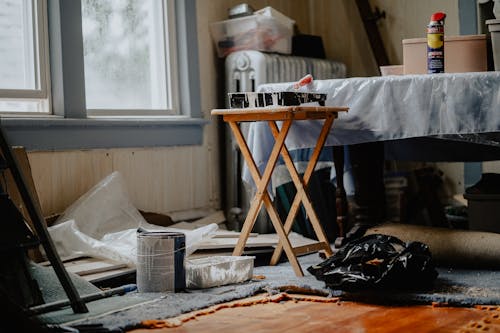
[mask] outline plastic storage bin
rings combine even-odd
[[[294,20],[285,21],[286,16],[275,16],[280,12],[266,11],[259,14],[233,19],[212,23],[210,27],[212,36],[215,42],[219,57],[226,57],[229,53],[241,50],[255,50],[267,52],[274,52],[284,54],[291,54],[293,30]]]
[[[485,35],[469,35],[465,36],[445,36],[445,73],[478,72],[487,71],[487,44]],[[404,74],[427,74],[427,38],[415,38],[413,39],[403,39],[403,52]]]

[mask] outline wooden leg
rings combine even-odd
[[[347,199],[343,180],[344,166],[344,146],[338,146],[333,148],[333,158],[335,167],[336,175],[336,220],[338,227],[339,233],[338,237],[345,237],[345,228],[347,224],[347,213],[348,215]]]
[[[233,255],[241,255],[249,235],[254,225],[258,213],[262,205],[264,196],[267,194],[267,187],[268,185],[282,146],[291,125],[291,120],[284,121],[282,131],[272,150],[262,177],[249,149],[242,133],[236,121],[232,121],[228,122],[231,128],[254,181],[256,186],[256,193],[254,197],[248,214],[246,218],[237,244],[233,252]]]
[[[278,234],[279,244],[282,244],[282,247],[285,252],[290,263],[294,271],[297,276],[304,276],[302,269],[297,259],[288,237],[288,233],[285,232],[282,222],[274,207],[270,198],[269,194],[266,192],[264,196],[264,203],[272,222],[277,234]]]
[[[327,238],[312,205],[309,197],[306,191],[308,183],[316,165],[318,159],[334,120],[333,116],[326,118],[304,175],[302,180],[297,171],[286,146],[283,145],[281,153],[297,190],[295,197],[292,204],[284,226],[284,230],[287,235],[290,231],[294,220],[301,202],[304,206],[317,236],[320,242],[324,243],[324,249],[328,256],[333,255]],[[271,265],[275,265],[278,261],[282,252],[282,244],[278,243],[271,260]],[[274,136],[279,135],[279,131],[275,123],[269,123]]]
[[[256,194],[253,200],[242,230],[237,244],[232,255],[242,255],[248,236],[252,229],[259,210],[262,204],[264,204],[276,231],[294,271],[297,276],[304,276],[303,272],[294,253],[291,245],[283,228],[283,225],[273,205],[267,189],[270,179],[280,152],[284,144],[285,139],[291,126],[292,120],[287,120],[283,122],[282,130],[276,138],[274,146],[272,150],[262,178],[239,127],[235,121],[229,123],[232,129],[243,156],[248,165],[249,169],[257,188]]]

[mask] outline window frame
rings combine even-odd
[[[42,104],[43,111],[37,112],[22,112],[23,116],[38,115],[47,115],[51,113],[51,98],[49,62],[48,42],[48,35],[47,31],[48,27],[47,12],[47,0],[29,0],[33,12],[32,18],[36,32],[32,47],[34,52],[33,64],[35,71],[35,89],[0,89],[0,98],[3,100],[14,100],[38,102]],[[6,112],[2,115],[11,115],[16,116],[21,113],[13,113]]]
[[[159,65],[163,67],[159,73],[165,76],[160,79],[161,85],[165,92],[166,107],[161,109],[121,109],[103,108],[99,109],[91,108],[87,108],[87,115],[89,118],[121,116],[126,117],[157,116],[174,116],[179,115],[178,90],[177,85],[178,80],[177,63],[177,54],[170,49],[176,50],[176,26],[175,7],[174,0],[154,0],[154,5],[157,7],[155,11],[155,20],[163,22],[163,25],[154,27],[155,31],[155,35],[162,39],[158,44],[163,46],[162,55],[163,53],[165,62]],[[161,60],[157,59],[153,61],[160,64]],[[151,77],[151,81],[155,80]]]
[[[202,117],[200,92],[197,27],[191,18],[196,17],[196,0],[172,0],[175,5],[175,32],[178,75],[178,94],[179,116],[93,117],[87,114],[85,98],[81,4],[81,0],[51,0],[47,2],[48,32],[53,115],[36,116],[30,115],[0,116],[0,124],[5,130],[10,144],[23,146],[30,150],[53,150],[140,147],[158,147],[188,145],[201,145],[203,141],[203,127],[209,122]]]

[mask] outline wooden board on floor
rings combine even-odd
[[[120,275],[129,274],[135,272],[135,268],[130,268],[125,264],[116,262],[111,260],[78,255],[72,255],[74,256],[63,257],[61,259],[67,271],[75,274],[90,282],[98,281],[108,278],[113,278]],[[47,267],[51,265],[49,261],[39,263],[39,264]]]
[[[193,230],[197,228],[201,227],[214,223],[219,225],[226,221],[224,214],[222,211],[218,211],[205,217],[192,222],[181,222],[174,224],[168,227],[190,230]]]
[[[80,276],[85,276],[100,273],[112,271],[119,269],[127,268],[126,264],[114,262],[110,260],[87,257],[76,260],[71,261],[64,263],[64,265],[67,271],[74,273]]]
[[[217,230],[213,238],[239,238],[240,234],[240,232],[225,230]],[[251,233],[250,232],[249,237],[257,237],[258,235],[258,233]]]
[[[249,237],[245,245],[246,248],[261,247],[267,247],[276,246],[278,243],[278,234],[259,234],[254,237]],[[203,241],[198,247],[198,249],[222,249],[233,248],[237,245],[238,238],[213,238]],[[317,243],[317,241],[305,237],[299,234],[293,232],[289,234],[289,239],[293,247],[303,246]]]

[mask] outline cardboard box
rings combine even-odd
[[[444,50],[445,56],[445,73],[480,72],[487,71],[487,50],[486,35],[467,35],[465,36],[445,36]],[[403,52],[404,74],[427,74],[427,38],[415,38],[413,39],[403,39]]]

